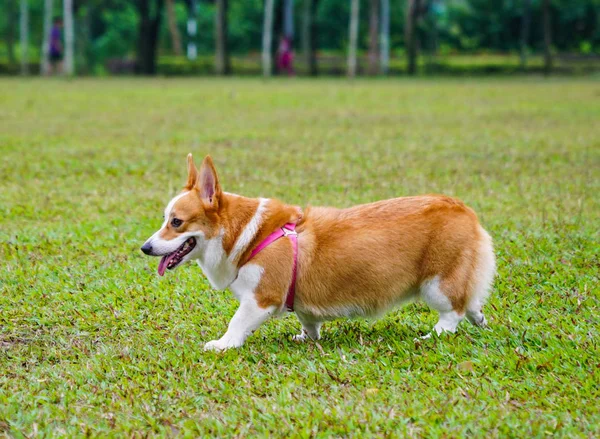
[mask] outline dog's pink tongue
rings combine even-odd
[[[172,254],[168,254],[164,256],[163,256],[160,261],[158,267],[158,275],[163,276],[166,270],[169,261]]]

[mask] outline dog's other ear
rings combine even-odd
[[[221,196],[221,190],[216,170],[213,162],[210,156],[206,156],[201,165],[198,179],[196,184],[196,188],[199,192],[201,198],[204,203],[214,208],[218,207],[218,201]]]
[[[187,157],[188,169],[188,175],[187,182],[184,188],[189,191],[195,186],[198,179],[199,174],[197,169],[194,163],[193,158],[190,152]]]

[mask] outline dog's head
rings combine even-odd
[[[203,161],[199,171],[196,167],[191,154],[187,156],[188,166],[188,179],[183,191],[169,202],[164,213],[164,221],[161,228],[148,239],[140,249],[147,255],[162,257],[158,267],[158,273],[162,276],[166,269],[170,270],[190,260],[198,258],[200,254],[200,250],[209,239],[216,237],[219,233],[219,207],[223,197],[215,167],[211,158],[207,156]]]

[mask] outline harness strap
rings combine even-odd
[[[249,261],[258,253],[266,247],[280,238],[285,236],[291,239],[293,251],[293,258],[294,262],[293,265],[292,280],[287,294],[285,303],[288,312],[294,312],[293,304],[294,306],[297,272],[298,250],[297,232],[295,231],[296,223],[288,223],[272,233],[256,247],[252,251],[248,260]]]

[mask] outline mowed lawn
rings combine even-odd
[[[522,79],[473,80],[272,80],[243,79],[135,80],[0,80],[0,436],[135,436],[426,437],[597,437],[600,433],[599,273],[600,269],[600,80]],[[276,197],[295,204],[346,206],[392,197],[429,193],[456,195],[475,209],[495,240],[499,271],[486,312],[491,327],[484,330],[463,322],[456,334],[414,342],[434,326],[437,316],[421,303],[410,304],[376,321],[357,320],[326,323],[322,341],[299,344],[290,339],[301,328],[293,314],[264,324],[241,349],[220,354],[202,352],[203,343],[222,336],[237,304],[231,293],[212,290],[197,266],[187,265],[160,278],[155,271],[158,261],[139,252],[140,244],[161,225],[164,205],[180,189],[186,177],[185,156],[190,151],[199,160],[209,152],[215,160],[224,190],[247,195]]]

